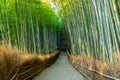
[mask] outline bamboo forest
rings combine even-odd
[[[120,0],[0,0],[0,80],[120,80]]]

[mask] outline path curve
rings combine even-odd
[[[72,66],[69,62],[67,58],[67,55],[64,53],[60,54],[60,55],[56,62],[52,65],[46,69],[33,79],[34,80],[86,80],[76,69],[75,70],[73,66],[72,68]]]

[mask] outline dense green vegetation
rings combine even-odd
[[[42,61],[37,65],[43,64],[47,61],[49,62],[50,59],[56,59],[59,51],[56,51],[57,49],[62,50],[67,50],[72,54],[68,54],[69,58],[74,65],[79,67],[80,69],[80,66],[86,66],[90,70],[95,69],[92,71],[99,71],[101,76],[104,73],[111,76],[114,75],[119,75],[120,55],[120,0],[50,0],[0,0],[0,52],[1,58],[0,59],[1,63],[0,72],[6,78],[7,74],[9,75],[11,69],[12,69],[14,73],[14,67],[16,67],[18,63],[22,63],[22,59],[26,63],[28,64],[25,65],[29,66],[29,63],[34,62],[30,65],[33,65],[37,62]],[[27,54],[27,55],[24,53],[35,53],[33,54]],[[42,54],[40,55],[33,55],[35,54]],[[2,76],[0,76],[0,79],[2,79]],[[4,69],[6,70],[4,74]],[[15,78],[13,74],[12,76],[14,78]],[[19,54],[19,53],[23,53],[24,54]],[[17,76],[16,73],[15,76]],[[46,2],[49,1],[51,2]]]
[[[106,61],[106,60],[112,63],[118,62],[120,61],[118,58],[120,57],[119,53],[120,51],[119,47],[120,43],[120,24],[119,13],[120,5],[119,0],[61,0],[53,0],[58,7],[59,5],[59,15],[61,16],[62,20],[63,21],[69,36],[70,44],[70,52],[76,54],[90,56],[97,59],[104,61]]]
[[[6,43],[10,45],[11,46],[15,46],[19,48],[21,50],[25,52],[27,51],[35,53],[48,53],[53,51],[57,49],[57,31],[61,25],[62,24],[58,17],[55,13],[53,9],[46,3],[42,2],[39,0],[30,0],[32,1],[26,0],[0,0],[0,24],[1,38],[2,44],[6,44]]]

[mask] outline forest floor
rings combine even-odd
[[[38,73],[38,77],[37,75],[33,80],[87,80],[75,69],[74,68],[69,62],[67,58],[67,54],[63,53],[62,52],[56,62],[45,70],[39,74]]]

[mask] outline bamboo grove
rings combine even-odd
[[[37,54],[46,53],[44,54],[55,51],[57,48],[57,30],[61,24],[61,22],[58,17],[55,13],[53,9],[51,8],[49,4],[42,2],[39,0],[4,0],[0,0],[0,34],[1,44],[6,44],[10,46],[14,46],[21,50],[22,51],[24,52],[39,53]]]
[[[53,0],[54,3],[58,6],[59,6],[59,15],[60,15],[63,22],[69,35],[70,45],[70,52],[74,54],[90,56],[96,59],[104,61],[108,61],[112,64],[114,64],[120,62],[120,58],[119,60],[120,54],[120,15],[120,1],[118,0],[61,0]]]

